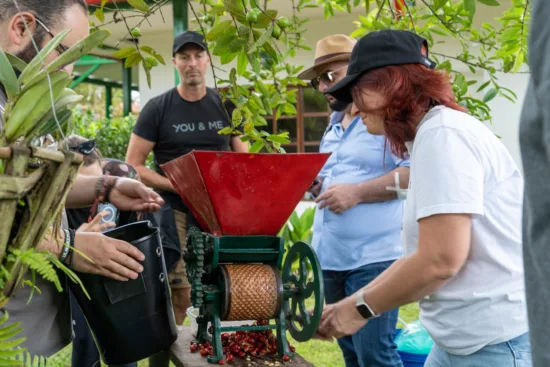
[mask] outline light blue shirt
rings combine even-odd
[[[323,270],[344,271],[354,269],[368,264],[398,259],[402,253],[400,234],[402,223],[403,203],[400,199],[384,202],[362,203],[340,214],[333,213],[326,207],[315,211],[312,245],[316,251]],[[344,114],[335,112],[321,142],[320,151],[333,153],[319,174],[324,177],[321,194],[334,184],[354,184],[364,182],[384,175],[399,167],[409,166],[409,162],[392,154],[384,136],[375,136],[368,133],[360,117],[355,118],[345,131],[341,124]]]

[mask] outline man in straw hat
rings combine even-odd
[[[320,151],[333,153],[320,173],[316,184],[309,189],[316,198],[318,205],[314,221],[313,245],[318,255],[323,271],[326,300],[328,304],[335,303],[361,289],[392,264],[401,254],[400,232],[402,217],[402,201],[397,199],[396,192],[387,190],[388,186],[393,186],[395,174],[399,173],[403,188],[407,186],[409,174],[409,162],[391,154],[384,137],[368,134],[360,118],[351,116],[351,104],[340,101],[327,94],[328,103],[333,112],[328,126],[321,141]],[[337,340],[344,356],[347,367],[364,366],[403,366],[393,341],[398,314],[397,308],[372,320],[355,334]],[[319,41],[316,46],[314,65],[299,75],[301,79],[310,80],[313,87],[322,92],[343,78],[346,74],[352,50],[356,41],[344,35],[331,35]]]

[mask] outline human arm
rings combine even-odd
[[[234,152],[243,153],[247,153],[249,149],[248,144],[247,142],[243,142],[240,137],[241,136],[232,136],[230,142],[231,146],[231,150]]]
[[[434,293],[457,274],[465,263],[470,250],[471,228],[472,220],[470,215],[464,214],[442,214],[419,220],[419,244],[418,251],[412,255],[401,260],[398,266],[389,269],[381,275],[379,280],[368,285],[362,289],[364,300],[371,308],[377,314],[386,312],[403,305],[414,302]],[[323,316],[319,329],[319,335],[340,337],[353,334],[367,322],[357,311],[355,307],[356,297],[353,295],[331,306],[334,310],[329,309],[323,312]]]
[[[168,178],[150,169],[145,165],[148,155],[152,152],[160,138],[159,133],[159,126],[163,118],[156,99],[152,99],[146,103],[139,115],[130,138],[125,160],[136,169],[142,182],[149,187],[169,191],[176,192]]]
[[[400,187],[407,187],[409,176],[409,167],[399,167],[384,175],[356,184],[336,184],[331,186],[322,194],[317,197],[315,202],[319,204],[320,209],[325,207],[337,214],[345,211],[361,203],[379,202],[393,200],[397,198],[396,192],[387,190],[387,186],[393,186],[395,182],[395,174],[399,172]]]
[[[169,179],[146,167],[145,164],[147,157],[153,149],[155,145],[155,143],[139,136],[132,132],[125,159],[127,163],[134,167],[138,173],[142,182],[149,187],[169,191],[176,192]]]
[[[143,270],[143,266],[138,263],[138,261],[143,261],[145,257],[137,248],[125,242],[111,238],[99,233],[75,232],[74,248],[75,250],[72,255],[72,268],[77,271],[85,273],[98,274],[117,280],[124,281],[131,279],[136,279]],[[63,249],[65,241],[65,231],[62,230],[54,231],[52,227],[38,246],[36,250],[43,251],[47,251],[57,258],[59,258]],[[83,257],[82,252],[87,258]]]
[[[151,211],[159,211],[164,202],[160,196],[140,182],[132,179],[124,178],[117,178],[116,183],[112,189],[110,195],[110,202],[116,207],[121,210],[150,212]],[[93,176],[77,175],[75,182],[67,197],[66,204],[66,208],[80,208],[90,206],[95,202],[97,186],[100,176]]]

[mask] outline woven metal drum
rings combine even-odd
[[[283,287],[279,270],[276,267],[268,265],[241,265],[221,265],[222,280],[225,287],[225,295],[223,304],[221,320],[228,321],[259,320],[273,319],[279,315],[283,301]]]

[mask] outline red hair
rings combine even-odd
[[[372,70],[361,76],[352,91],[356,106],[361,112],[381,114],[384,119],[383,123],[385,134],[390,145],[392,153],[404,159],[406,152],[405,142],[414,140],[418,123],[429,109],[437,105],[441,105],[464,112],[468,110],[456,102],[451,85],[449,75],[445,72],[429,69],[419,64],[405,64],[407,65],[388,66]],[[364,102],[361,96],[364,90],[380,93],[385,101],[382,106],[375,108],[369,108],[368,103]]]

